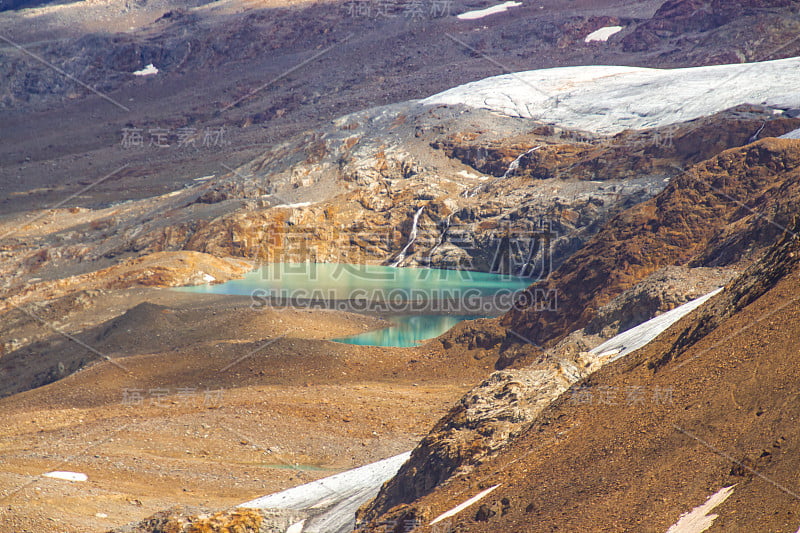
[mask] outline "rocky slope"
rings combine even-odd
[[[534,343],[552,343],[566,331],[584,326],[590,322],[598,309],[612,298],[662,266],[680,264],[694,266],[723,266],[751,260],[758,251],[771,243],[791,221],[796,208],[799,153],[796,142],[789,140],[766,139],[739,149],[730,150],[694,167],[672,180],[665,190],[656,197],[632,208],[610,221],[606,228],[563,264],[541,287],[558,290],[559,304],[557,310],[514,309],[503,320],[503,324]],[[526,352],[518,337],[509,336],[505,349],[511,354]],[[514,355],[507,355],[504,365],[513,361]]]
[[[799,121],[786,110],[746,104],[705,118],[656,130],[621,133],[611,137],[556,128],[536,122],[463,107],[430,107],[411,102],[345,115],[321,131],[294,136],[220,178],[201,179],[183,189],[155,197],[98,208],[62,208],[9,219],[3,227],[3,275],[6,316],[21,318],[21,308],[38,315],[30,303],[42,300],[70,306],[92,291],[219,281],[242,274],[255,261],[320,260],[469,268],[518,272],[527,264],[541,269],[524,273],[544,276],[554,267],[555,273],[531,291],[558,289],[559,299],[547,340],[554,350],[547,355],[519,341],[534,332],[525,317],[550,315],[531,309],[514,311],[502,319],[465,325],[443,339],[437,348],[471,367],[523,365],[535,354],[539,366],[496,374],[472,393],[476,400],[451,413],[422,445],[415,460],[425,468],[409,469],[398,493],[387,491],[377,507],[363,516],[377,520],[399,502],[423,497],[444,480],[468,476],[472,468],[502,453],[505,441],[524,432],[553,398],[609,358],[588,356],[585,351],[616,332],[676,305],[730,275],[724,270],[696,271],[697,286],[671,285],[687,271],[653,273],[668,265],[740,267],[779,231],[728,199],[777,215],[777,225],[791,212],[797,162],[795,141],[768,139],[748,144],[753,138],[796,130]],[[1,392],[8,394],[53,382],[89,366],[86,351],[32,330],[26,321],[5,347],[3,369],[15,385]],[[144,314],[152,324],[160,311],[145,306],[118,317],[64,326],[67,331],[113,352],[116,325]],[[570,298],[602,309],[572,316],[563,306]],[[702,216],[693,213],[699,201],[709,212]],[[33,358],[35,353],[59,354],[59,358]],[[507,404],[483,401],[498,394]],[[708,178],[714,185],[704,187],[698,178]],[[170,349],[154,340],[153,350]],[[606,265],[607,283],[597,265]],[[648,284],[635,285],[652,274]]]
[[[760,128],[760,135],[778,135],[796,128],[800,121],[765,108],[743,107],[669,129],[586,139],[527,120],[498,117],[479,110],[422,107],[410,102],[344,116],[323,132],[298,136],[218,179],[201,181],[174,193],[99,209],[73,208],[50,211],[11,220],[3,226],[3,293],[17,304],[38,297],[64,295],[72,285],[55,281],[69,273],[80,277],[121,262],[165,251],[187,251],[259,261],[300,260],[395,263],[410,239],[416,217],[416,241],[403,253],[402,264],[499,271],[544,276],[582,246],[611,216],[658,193],[680,169],[718,150],[746,143]]]
[[[155,532],[184,533],[211,533],[219,531],[233,531],[237,533],[284,533],[290,526],[303,518],[302,513],[285,510],[278,512],[264,511],[252,509],[241,509],[211,513],[192,508],[176,508],[158,513],[134,526],[119,528],[115,533],[151,533]]]
[[[26,103],[35,107],[64,98],[83,98],[92,93],[85,86],[111,93],[132,82],[130,74],[149,63],[174,76],[216,68],[233,62],[264,67],[257,60],[269,52],[282,61],[304,50],[319,50],[340,42],[340,38],[356,30],[360,33],[356,46],[365,47],[382,33],[402,41],[403,60],[419,62],[417,51],[425,47],[436,54],[416,66],[432,71],[431,66],[463,61],[452,47],[436,50],[428,45],[441,40],[424,34],[475,27],[476,22],[460,22],[453,16],[468,8],[460,1],[436,10],[426,6],[413,17],[398,4],[382,14],[333,2],[259,7],[215,5],[200,1],[179,4],[163,1],[140,4],[101,3],[90,7],[69,5],[51,9],[12,11],[26,6],[3,4],[3,8],[10,11],[7,24],[32,16],[38,28],[15,28],[14,36],[51,27],[49,38],[35,43],[35,52],[70,75],[71,80],[12,47],[4,47],[6,77],[1,89],[3,107]],[[551,1],[514,10],[514,14],[480,22],[492,24],[497,31],[478,39],[465,35],[475,52],[496,54],[499,62],[520,53],[536,67],[589,63],[586,57],[614,56],[617,63],[672,67],[745,62],[794,56],[798,49],[777,48],[796,32],[799,17],[796,5],[789,0],[752,0],[732,4],[720,1],[702,3],[692,0],[664,2],[579,2],[569,8]],[[363,55],[369,70],[396,78],[399,64],[389,60],[387,50],[371,49],[379,54]],[[364,80],[360,74],[337,73],[327,65],[328,87],[351,91],[340,82],[385,86],[387,80]],[[583,42],[584,37],[601,26],[623,24],[624,30],[607,43],[591,45]],[[267,119],[279,109],[309,103],[282,93],[279,103],[250,116],[258,122]],[[92,10],[101,12],[114,26],[127,18],[135,25],[109,34],[90,18]],[[314,101],[328,107],[323,88],[317,87]],[[227,94],[232,101],[248,93],[244,87]],[[57,27],[58,18],[78,27]],[[89,30],[80,39],[72,37],[83,27]],[[758,35],[746,29],[762,28]],[[432,82],[423,73],[424,86]]]
[[[557,310],[526,309],[509,312],[483,347],[495,349],[501,368],[513,364],[517,369],[500,371],[466,395],[415,449],[411,459],[394,479],[386,484],[376,500],[362,510],[360,518],[376,527],[381,523],[409,517],[420,518],[418,502],[439,489],[470,478],[473,470],[505,450],[508,442],[525,433],[544,410],[577,381],[587,377],[604,365],[604,359],[582,351],[599,345],[598,333],[609,335],[630,328],[667,307],[674,296],[663,296],[663,291],[678,279],[683,281],[673,289],[682,299],[690,292],[690,268],[662,271],[643,279],[649,269],[667,265],[752,265],[721,294],[694,315],[693,326],[679,336],[674,346],[649,366],[656,370],[692,345],[745,305],[761,295],[793,266],[792,232],[784,234],[788,241],[772,245],[782,234],[782,227],[794,227],[798,180],[796,142],[768,139],[739,149],[727,151],[673,179],[662,193],[612,219],[585,247],[563,263],[543,285],[562,291]],[[524,335],[520,317],[535,316],[543,322],[555,315],[563,320],[542,328],[550,334],[550,349],[535,347]],[[463,345],[476,345],[477,335],[464,327],[446,337]],[[704,290],[730,280],[730,274],[708,276]],[[605,257],[613,260],[608,269],[599,268]],[[567,336],[567,328],[587,326]],[[503,325],[509,329],[503,342],[500,338]],[[588,292],[570,293],[571,286]],[[649,223],[642,217],[656,217]],[[713,210],[704,216],[701,209]]]
[[[729,281],[736,273],[721,269],[693,269],[672,267],[658,272],[626,291],[600,310],[593,326],[603,325],[602,332],[589,328],[574,332],[552,349],[547,351],[534,363],[518,369],[508,369],[495,372],[486,380],[467,393],[415,448],[410,459],[392,480],[385,485],[376,499],[360,511],[359,521],[377,528],[382,521],[403,520],[409,504],[456,478],[467,476],[479,465],[500,453],[511,440],[524,433],[544,410],[575,383],[588,376],[616,357],[618,350],[599,350],[598,345],[620,331],[624,331],[690,299],[701,297]],[[486,358],[486,351],[497,347],[503,336],[496,333],[492,343],[473,341]],[[443,342],[455,337],[458,344],[467,344],[462,337],[469,326],[461,325],[444,337]],[[482,324],[478,329],[485,339],[487,328]]]
[[[755,56],[765,58],[769,57],[787,46],[787,40],[781,35],[782,31],[778,29],[788,22],[783,16],[786,11],[796,12],[797,6],[789,0],[759,0],[732,3],[719,0],[704,2],[693,0],[671,0],[663,3],[650,19],[640,24],[619,41],[625,51],[647,51],[662,47],[671,49],[662,54],[667,57],[676,59],[684,53],[677,50],[691,45],[688,57],[693,58],[711,55],[711,62],[727,63],[747,60]],[[726,50],[716,47],[721,34],[731,38],[737,35],[746,39],[753,34],[753,27],[771,27],[775,30],[768,30],[756,46],[749,45]]]
[[[793,223],[759,261],[728,285],[727,289],[643,349],[600,369],[544,410],[522,434],[508,442],[501,452],[465,475],[442,485],[409,506],[397,507],[385,517],[414,516],[427,523],[419,531],[440,531],[429,524],[435,517],[485,489],[500,486],[483,500],[443,522],[449,528],[461,531],[554,531],[568,520],[571,528],[587,531],[609,526],[620,531],[665,531],[685,513],[725,486],[734,486],[734,497],[714,511],[719,516],[708,521],[709,531],[791,531],[797,528],[795,486],[797,433],[794,395],[797,379],[796,350],[791,340],[797,333],[797,226]]]
[[[218,457],[237,456],[235,465],[193,459],[210,453],[192,438],[185,457],[146,457],[146,467],[127,462],[132,450],[151,450],[151,432],[181,448],[172,431],[187,431],[165,410],[138,429],[149,436],[113,445],[114,469],[60,444],[86,432],[74,408],[103,436],[108,422],[132,416],[117,404],[123,385],[187,387],[202,382],[238,391],[225,415],[262,429],[249,410],[266,389],[287,396],[292,424],[270,423],[297,456],[325,462],[318,434],[333,435],[337,453],[358,462],[406,449],[420,436],[414,419],[432,420],[494,364],[499,369],[449,410],[419,446],[411,462],[360,517],[375,524],[393,517],[429,521],[467,492],[505,484],[461,524],[467,530],[512,531],[535,519],[563,527],[564,517],[546,502],[564,500],[590,530],[609,516],[629,525],[601,503],[584,512],[578,502],[611,479],[622,503],[635,501],[636,492],[612,459],[575,491],[566,458],[605,460],[599,451],[578,445],[530,464],[528,456],[544,433],[557,444],[575,433],[605,449],[649,450],[647,443],[623,437],[641,430],[639,419],[602,404],[622,425],[606,433],[592,413],[566,405],[571,395],[642,385],[663,391],[684,382],[664,377],[665,370],[701,358],[681,379],[711,379],[723,373],[744,387],[742,405],[764,401],[744,377],[763,368],[695,357],[689,352],[779,287],[790,287],[792,240],[783,241],[759,267],[750,266],[795,217],[800,155],[796,141],[771,139],[798,128],[798,101],[738,98],[686,122],[676,108],[658,109],[661,126],[644,130],[568,128],[552,117],[518,118],[479,108],[408,100],[503,71],[585,64],[683,66],[781,58],[799,51],[797,4],[781,0],[736,2],[560,2],[547,0],[472,23],[433,12],[416,20],[397,10],[385,18],[348,11],[352,6],[334,2],[285,4],[94,2],[84,10],[77,3],[8,13],[0,17],[3,125],[0,132],[2,352],[4,425],[3,456],[17,470],[0,473],[10,483],[24,482],[52,455],[96,468],[109,502],[125,491],[112,485],[123,471],[144,492],[162,462],[174,465],[181,480],[198,480],[198,464],[221,478],[233,471],[247,479],[247,498],[267,487],[248,476],[261,458],[220,438]],[[242,307],[217,313],[215,301],[199,309],[154,305],[137,290],[225,280],[241,275],[256,262],[300,260],[355,262],[488,270],[548,278],[530,289],[528,301],[499,319],[470,322],[412,353],[327,345],[332,332],[362,331],[373,319],[292,313],[255,318]],[[726,291],[684,323],[622,373],[620,362],[598,370],[615,356],[589,351],[611,336],[697,296],[747,269]],[[201,353],[235,360],[279,334],[286,336],[292,325],[314,338],[285,339],[232,376],[197,361]],[[397,400],[351,425],[364,382],[377,401],[400,387]],[[561,475],[534,488],[516,471],[497,482],[492,467],[507,460],[524,465],[542,481],[551,467]],[[126,359],[142,376],[118,376],[75,339]],[[53,503],[36,501],[24,509],[0,507],[6,521],[19,529]],[[165,131],[167,146],[122,146],[120,134]],[[679,508],[648,502],[646,520],[662,528]],[[685,404],[691,408],[725,397],[723,387],[703,391],[698,384]],[[616,23],[624,27],[606,43],[584,43],[587,33]],[[208,419],[188,408],[183,414],[201,439]],[[69,500],[84,512],[93,489],[75,488]],[[792,388],[793,374],[777,363],[770,378]],[[163,506],[154,495],[146,513],[126,509],[120,516],[140,518]],[[216,501],[245,497],[234,479]],[[394,436],[385,442],[364,432],[376,424]],[[155,78],[131,74],[149,62],[159,66]],[[625,466],[626,473],[645,471],[646,456]],[[189,527],[165,516],[151,527]],[[270,474],[270,491],[294,480]],[[216,144],[204,146],[209,127],[219,132]],[[714,413],[703,406],[702,419],[714,426]],[[705,85],[685,100],[708,98]],[[790,410],[767,420],[779,428]],[[776,299],[765,304],[793,317]],[[344,406],[319,407],[339,395]],[[793,67],[780,80],[792,89]],[[678,496],[673,486],[657,486],[665,495]],[[419,389],[418,376],[439,381]],[[560,87],[555,108],[572,89]],[[190,496],[169,493],[169,502],[184,501]],[[482,7],[455,2],[453,10]],[[689,458],[672,448],[675,462]]]
[[[277,144],[295,134],[320,127],[339,116],[371,107],[424,97],[466,82],[509,71],[573,65],[605,64],[669,67],[775,59],[799,54],[797,6],[755,1],[724,3],[671,2],[668,10],[658,0],[544,1],[476,21],[461,21],[453,15],[479,6],[466,2],[421,2],[421,13],[398,5],[382,14],[380,2],[233,1],[205,2],[102,0],[2,11],[0,34],[9,40],[0,44],[0,101],[5,125],[0,130],[0,204],[5,212],[19,212],[57,203],[90,184],[82,199],[68,201],[68,206],[94,205],[166,193],[202,176],[219,175],[256,157],[264,145]],[[605,43],[584,43],[584,39],[592,30],[618,23],[625,29]],[[684,24],[699,8],[716,22],[712,25]],[[132,75],[152,62],[160,73],[144,77]],[[622,43],[627,38],[646,42],[629,50]],[[129,142],[134,135],[142,135],[141,142]]]

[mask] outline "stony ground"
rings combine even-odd
[[[455,480],[414,503],[417,515],[431,519],[487,488],[501,485],[485,499],[445,522],[457,531],[483,532],[508,531],[551,532],[566,528],[577,531],[645,531],[662,532],[723,487],[733,487],[733,495],[712,512],[717,516],[709,532],[795,532],[800,522],[797,489],[798,405],[797,401],[798,313],[796,238],[786,237],[791,242],[782,258],[770,257],[692,315],[688,316],[647,347],[600,370],[546,410],[524,435],[508,445],[500,455],[476,467],[472,474]],[[407,508],[397,513],[414,514]],[[437,531],[436,526],[419,531]]]
[[[343,151],[324,154],[337,164],[348,143],[348,125],[330,121],[348,112],[419,97],[504,71],[596,62],[667,67],[796,56],[797,6],[783,0],[745,2],[543,2],[469,24],[451,16],[381,18],[348,14],[348,6],[337,2],[218,2],[206,5],[167,2],[87,2],[0,13],[0,220],[4,301],[0,335],[0,532],[100,532],[177,504],[221,508],[413,448],[462,394],[491,372],[505,331],[496,322],[462,326],[447,339],[409,350],[335,345],[329,339],[382,325],[379,316],[278,309],[254,312],[248,300],[190,295],[146,288],[195,283],[210,275],[219,281],[240,275],[251,263],[225,257],[262,249],[264,225],[290,220],[283,210],[267,217],[256,199],[264,193],[231,169],[262,171],[278,142],[295,141],[297,150],[281,162],[286,168],[298,157],[312,170],[319,158],[319,131],[336,131]],[[498,480],[495,463],[505,486],[480,514],[469,513],[463,527],[485,531],[527,530],[533,516],[543,527],[563,527],[565,502],[577,523],[661,530],[721,484],[740,480],[749,499],[735,510],[768,530],[795,528],[793,501],[764,504],[758,482],[670,434],[650,430],[665,419],[679,425],[699,420],[691,432],[722,428],[722,438],[745,426],[742,445],[730,449],[751,462],[793,447],[793,336],[797,332],[772,324],[745,344],[724,344],[723,358],[701,361],[701,353],[675,375],[688,382],[678,410],[556,409],[536,430],[470,477],[463,478],[421,502],[427,517]],[[511,214],[526,192],[518,184],[532,180],[558,178],[526,200],[547,205],[570,230],[587,228],[563,249],[564,258],[600,229],[598,222],[658,191],[650,187],[629,197],[596,183],[598,169],[613,174],[623,189],[645,168],[649,180],[672,178],[685,168],[745,143],[763,124],[765,137],[797,127],[793,120],[757,107],[710,119],[666,147],[623,135],[617,142],[562,138],[557,132],[508,127],[506,137],[492,138],[492,124],[464,116],[456,132],[402,126],[451,176],[410,179],[397,197],[359,190],[346,201],[308,210],[308,220],[320,226],[366,211],[384,213],[386,227],[400,227],[394,246],[403,245],[416,193],[456,194],[501,174],[534,141],[548,140],[548,147],[521,165],[521,173],[480,200],[499,193],[502,206],[491,203],[461,210],[461,204],[434,203],[427,195],[422,230],[439,237],[443,222],[457,205],[466,220]],[[673,208],[653,216],[655,199],[611,224],[617,236],[633,234],[625,255],[604,245],[590,248],[561,274],[561,288],[569,290],[572,314],[541,325],[525,314],[510,318],[512,324],[550,341],[592,321],[595,309],[664,265],[694,261],[690,266],[736,265],[778,234],[765,220],[786,223],[795,207],[797,152],[789,144],[769,141],[714,159],[696,177],[721,180],[722,193],[754,203],[756,213],[738,209],[685,176],[666,192]],[[355,157],[343,163],[366,163],[357,185],[388,187],[384,181],[415,177],[403,159]],[[792,292],[794,277],[735,319],[743,328],[754,319],[745,313],[781,307]],[[625,374],[616,367],[598,378],[615,388],[643,383],[652,377],[645,363]],[[584,35],[602,26],[619,23],[627,28],[604,45],[583,43]],[[704,202],[716,221],[688,234],[685,215]],[[26,49],[111,96],[115,104],[69,81]],[[73,470],[90,476],[85,483],[41,478],[49,470]],[[327,199],[343,182],[328,179],[309,195]],[[148,62],[155,62],[162,72],[154,78],[138,78],[130,74]],[[286,190],[307,188],[306,176],[287,173]],[[637,232],[651,222],[666,232],[666,242]],[[651,447],[652,435],[668,440],[668,460]],[[588,286],[586,271],[622,274]],[[124,145],[125,131],[140,130],[144,144]],[[783,485],[792,482],[790,465],[774,472]],[[193,132],[195,144],[180,146],[178,131]],[[454,1],[453,13],[485,5]],[[647,362],[670,363],[664,353],[649,352]],[[216,189],[213,180],[226,176],[231,190]],[[168,145],[154,142],[153,132],[166,131]],[[651,386],[674,386],[672,378],[657,378]],[[786,397],[788,403],[771,410],[762,407]],[[775,386],[766,397],[759,390],[765,380]],[[770,427],[749,426],[750,414]],[[793,307],[783,317],[796,323]]]
[[[798,43],[781,46],[797,35],[798,17],[793,3],[778,0],[701,6],[692,1],[677,2],[672,9],[659,10],[660,0],[540,1],[512,12],[474,21],[457,20],[455,14],[491,3],[444,1],[432,16],[433,2],[423,2],[423,16],[410,18],[407,3],[394,3],[389,17],[375,14],[379,2],[266,2],[238,1],[182,3],[165,1],[139,2],[116,0],[46,6],[23,12],[5,11],[0,18],[0,31],[10,42],[0,43],[4,76],[0,91],[4,119],[0,134],[0,183],[3,212],[16,212],[54,204],[113,173],[69,205],[101,204],[169,192],[198,177],[221,174],[258,154],[259,147],[279,142],[297,132],[315,129],[343,114],[377,105],[425,97],[458,84],[505,72],[578,64],[618,64],[665,67],[771,59],[796,55]],[[607,43],[584,43],[582,38],[599,27],[621,23],[627,28]],[[70,81],[13,45],[17,44],[113,99],[119,106]],[[130,74],[152,62],[162,71],[156,76],[141,79]],[[125,132],[136,128],[144,136],[143,143],[124,144]],[[179,130],[193,133],[195,143],[179,142]],[[160,142],[159,131],[168,133],[167,143]]]
[[[486,373],[491,362],[445,354],[438,343],[415,349],[394,349],[345,345],[323,340],[382,325],[377,318],[320,311],[284,310],[251,310],[247,299],[145,290],[125,293],[103,292],[79,313],[87,321],[93,313],[111,315],[119,303],[144,302],[117,320],[104,323],[107,344],[99,343],[112,361],[102,361],[55,383],[2,399],[0,498],[0,532],[100,532],[145,517],[176,503],[218,509],[408,450],[473,382]],[[90,480],[82,483],[43,478],[41,474],[55,469],[86,473]],[[40,350],[38,358],[58,361],[67,347],[52,335],[53,350]]]

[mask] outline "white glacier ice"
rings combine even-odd
[[[311,517],[307,519],[298,531],[305,533],[350,533],[354,527],[356,510],[363,504],[376,496],[382,484],[393,477],[410,456],[410,451],[386,459],[260,498],[238,505],[241,507],[263,509],[288,509],[308,511]]]
[[[680,306],[621,333],[592,349],[590,353],[602,356],[613,356],[612,360],[622,357],[646,345],[680,319],[704,303],[724,289],[719,288],[709,293],[690,301]]]
[[[490,110],[510,116],[529,118],[564,127],[606,134],[614,134],[624,130],[658,127],[703,117],[743,103],[770,105],[784,109],[800,107],[800,57],[763,62],[671,69],[656,69],[620,66],[590,66],[562,67],[500,75],[459,86],[421,100],[422,105],[460,104]]]

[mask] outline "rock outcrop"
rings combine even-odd
[[[785,396],[797,381],[796,350],[787,340],[796,337],[798,305],[795,288],[800,249],[795,220],[758,261],[729,283],[725,290],[642,349],[594,373],[580,382],[580,387],[558,398],[495,454],[473,467],[468,475],[455,477],[414,501],[404,503],[375,518],[378,523],[399,516],[414,516],[425,523],[421,532],[437,531],[429,521],[490,486],[500,485],[487,499],[446,521],[447,527],[466,532],[514,531],[535,524],[536,532],[554,529],[569,516],[570,527],[588,531],[612,524],[621,530],[647,529],[664,530],[721,487],[736,485],[737,500],[717,510],[716,529],[727,531],[786,529],[782,511],[796,500],[784,490],[796,468],[797,428],[793,422],[798,407]],[[772,480],[770,496],[764,495],[764,479]],[[505,396],[500,394],[497,415],[503,412]]]
[[[729,150],[694,167],[670,181],[666,189],[656,197],[626,211],[609,222],[606,228],[563,264],[548,280],[535,284],[532,288],[558,291],[558,309],[514,309],[503,318],[502,324],[514,330],[518,335],[508,337],[504,347],[506,364],[515,359],[513,353],[525,354],[519,335],[537,344],[554,343],[567,332],[588,325],[599,309],[614,297],[662,267],[670,265],[706,266],[728,266],[748,262],[773,241],[790,222],[796,209],[800,156],[796,142],[789,140],[766,139],[742,148]]]
[[[232,510],[213,512],[203,512],[199,509],[183,507],[176,507],[156,514],[139,522],[115,529],[108,533],[227,533],[231,532],[242,533],[284,533],[293,524],[299,522],[305,518],[305,513],[289,510],[270,510],[238,508]]]
[[[796,4],[788,0],[750,0],[732,3],[721,0],[704,1],[694,0],[670,0],[663,3],[651,19],[639,23],[621,39],[622,49],[629,52],[660,52],[663,56],[675,59],[680,56],[696,60],[702,57],[708,64],[742,62],[765,58],[787,44],[786,33],[798,23]],[[720,47],[721,42],[734,42],[737,37],[744,37],[752,32],[754,27],[765,28],[759,43],[741,41],[741,46]]]
[[[385,485],[376,499],[360,511],[359,520],[374,525],[384,521],[401,521],[408,517],[408,505],[443,484],[466,475],[498,453],[512,440],[526,431],[542,411],[576,383],[590,375],[612,359],[614,354],[593,353],[589,352],[604,340],[728,283],[737,273],[727,269],[671,267],[661,270],[620,295],[601,310],[589,328],[574,332],[552,349],[542,353],[536,362],[523,368],[496,371],[486,380],[471,390],[443,417],[414,450],[410,459],[392,480]],[[475,333],[470,323],[463,323],[442,338],[443,343],[458,342],[469,350],[480,345],[484,358],[500,340],[485,333]],[[490,325],[481,322],[479,330],[491,331]]]
[[[70,285],[57,281],[66,272],[76,276],[98,272],[107,279],[97,285],[120,286],[138,283],[132,276],[104,268],[155,253],[187,251],[259,261],[330,261],[471,269],[544,277],[589,240],[612,216],[659,193],[680,170],[700,157],[746,142],[754,133],[778,135],[796,128],[800,121],[766,108],[747,106],[665,130],[591,138],[477,110],[453,108],[427,108],[410,102],[344,116],[323,132],[305,134],[275,146],[256,159],[221,178],[202,182],[173,193],[98,209],[72,208],[47,211],[19,224],[12,220],[3,227],[2,295],[63,296]],[[170,285],[180,282],[153,272],[148,283]],[[197,283],[190,275],[182,283]]]

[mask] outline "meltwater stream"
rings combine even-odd
[[[250,296],[255,307],[266,305],[339,310],[366,313],[383,317],[393,325],[389,327],[335,340],[342,343],[379,346],[410,347],[442,334],[462,320],[499,315],[511,306],[518,291],[531,284],[530,278],[480,272],[419,268],[400,268],[372,265],[356,265],[336,263],[272,263],[248,273],[244,278],[214,285],[202,285],[177,289],[182,291]]]

